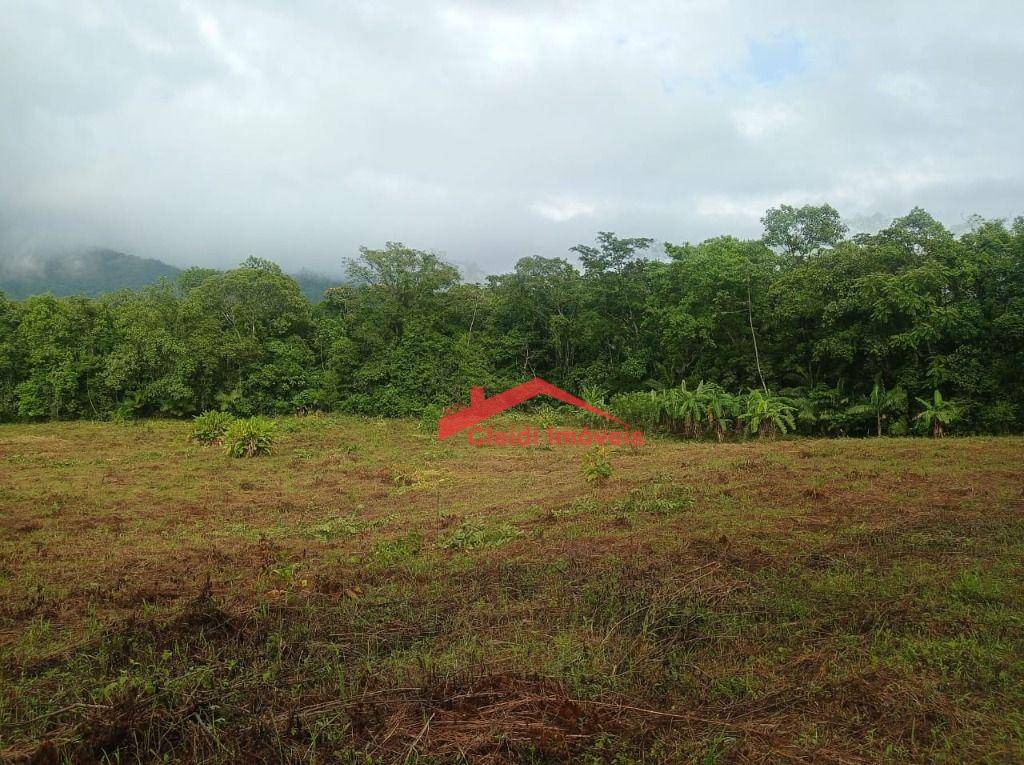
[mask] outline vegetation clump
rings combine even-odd
[[[235,417],[230,413],[214,410],[202,413],[194,418],[191,433],[191,438],[200,443],[208,445],[222,443],[228,430],[235,421]]]
[[[469,550],[481,548],[491,548],[500,547],[521,536],[523,532],[509,524],[489,525],[478,521],[468,520],[458,526],[440,545],[445,548],[455,550]]]
[[[747,434],[774,439],[779,434],[784,435],[796,427],[794,414],[796,410],[795,402],[790,399],[753,389],[746,399],[746,408],[739,416],[740,421],[744,423]]]
[[[236,420],[230,424],[224,436],[226,451],[230,456],[238,458],[251,458],[261,455],[270,454],[273,446],[276,441],[276,424],[270,420],[258,416],[249,418]]]
[[[611,478],[613,472],[611,464],[608,458],[608,450],[604,447],[596,447],[584,453],[581,459],[581,468],[584,478],[590,483],[602,483]]]

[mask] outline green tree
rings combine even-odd
[[[891,416],[905,409],[907,397],[905,392],[897,386],[891,389],[886,389],[878,378],[876,378],[873,388],[865,401],[855,405],[848,410],[853,416],[868,415],[874,419],[876,427],[876,435],[880,438],[883,434],[883,422]]]
[[[778,248],[787,255],[798,256],[807,256],[825,247],[835,246],[843,239],[848,228],[843,224],[837,211],[828,204],[818,206],[807,205],[797,208],[786,204],[769,209],[761,219],[764,229],[763,241],[770,247]]]

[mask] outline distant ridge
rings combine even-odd
[[[158,282],[162,277],[172,279],[182,270],[156,259],[146,259],[107,249],[92,249],[71,254],[0,259],[0,289],[11,299],[21,299],[33,295],[51,293],[57,296],[82,295],[93,297],[122,289],[136,289]]]
[[[156,259],[144,258],[108,249],[95,248],[76,253],[41,256],[6,256],[0,252],[0,290],[10,299],[20,300],[30,296],[50,293],[59,297],[75,295],[94,297],[124,289],[139,289],[159,282],[161,278],[172,280],[183,270]],[[318,302],[326,289],[341,284],[342,279],[311,272],[304,271],[293,276],[305,296],[312,302]]]

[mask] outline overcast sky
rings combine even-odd
[[[528,254],[558,255],[602,229],[678,242],[719,234],[758,235],[762,211],[778,203],[830,202],[849,220],[898,215],[919,204],[953,227],[972,213],[998,218],[1024,214],[1024,3],[928,2],[510,2],[204,2],[17,1],[3,4],[0,25],[0,240],[7,252],[55,246],[99,245],[182,264],[232,265],[253,253],[289,267],[336,271],[361,246],[396,240],[495,272]]]

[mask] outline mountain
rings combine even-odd
[[[51,293],[57,296],[82,295],[93,297],[123,289],[137,289],[158,282],[162,277],[172,281],[182,270],[156,259],[147,259],[107,249],[92,249],[77,253],[45,256],[6,256],[0,253],[0,291],[10,299],[22,299],[31,295]],[[326,289],[342,284],[344,280],[313,272],[303,271],[293,276],[305,296],[312,302],[318,302]]]
[[[21,299],[28,296],[50,292],[57,296],[76,295],[95,296],[125,288],[137,289],[156,282],[162,277],[171,279],[181,272],[178,268],[154,259],[146,259],[106,249],[92,249],[78,253],[61,255],[6,258],[0,259],[0,290],[12,299]]]

